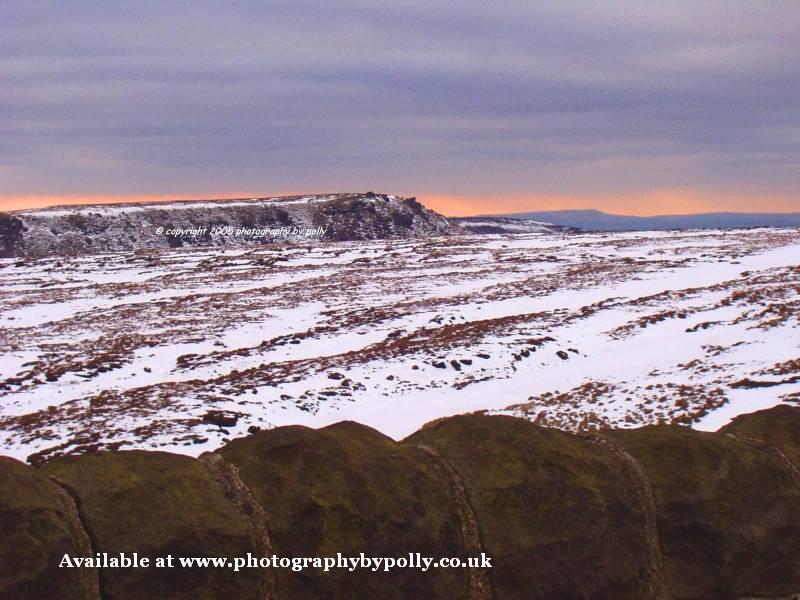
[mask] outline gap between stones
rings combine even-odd
[[[436,469],[440,471],[449,485],[454,507],[460,523],[460,527],[465,551],[468,556],[478,556],[485,551],[475,511],[469,500],[463,479],[453,466],[433,448],[423,445],[414,446],[428,456]],[[485,569],[469,567],[467,571],[467,600],[495,600],[494,588],[490,573]]]
[[[61,500],[64,507],[66,520],[79,554],[86,557],[94,557],[96,553],[96,542],[85,523],[80,508],[78,496],[73,493],[65,482],[54,476],[47,477],[53,485]],[[87,600],[103,600],[104,596],[101,570],[96,567],[92,569],[80,568],[79,575],[83,596]]]
[[[237,506],[243,513],[249,522],[255,538],[257,552],[261,557],[271,556],[275,553],[268,530],[266,513],[254,494],[241,478],[238,468],[224,459],[221,455],[215,452],[208,452],[200,455],[199,460],[205,464],[211,475],[222,487],[226,494]],[[269,568],[264,568],[262,581],[265,600],[278,600],[276,570]]]

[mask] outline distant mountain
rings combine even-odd
[[[426,237],[462,231],[445,217],[425,207],[414,199],[369,192],[358,194],[336,194],[244,199],[66,206],[0,213],[0,257],[90,254],[163,247],[220,246],[269,243],[284,240],[324,239],[336,241]]]
[[[488,217],[464,217],[450,218],[450,221],[470,233],[477,234],[507,234],[530,233],[552,233],[575,232],[575,228],[569,227],[528,219],[486,216]]]
[[[497,216],[508,218],[538,221],[562,226],[599,231],[669,230],[674,229],[718,228],[775,227],[800,227],[800,213],[740,213],[728,212],[681,215],[669,215],[645,217],[608,214],[598,210],[587,209],[585,210],[566,210],[517,213]]]

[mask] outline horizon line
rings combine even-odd
[[[508,216],[529,213],[580,211],[594,211],[613,216],[641,218],[674,217],[714,214],[760,214],[791,215],[800,214],[794,207],[779,209],[768,207],[763,210],[752,210],[719,206],[718,202],[710,203],[695,192],[691,195],[667,190],[658,190],[648,193],[596,198],[560,195],[517,194],[510,195],[498,194],[477,195],[401,194],[390,194],[403,198],[416,198],[421,204],[447,217],[477,217]],[[32,210],[67,209],[71,207],[104,206],[121,204],[140,205],[212,201],[221,202],[304,196],[319,196],[349,194],[364,194],[368,192],[322,192],[255,194],[233,192],[224,194],[201,194],[186,196],[160,194],[128,196],[72,195],[53,196],[47,195],[23,195],[0,197],[0,212],[18,212]],[[680,204],[685,205],[678,212],[640,211],[628,211],[621,207],[613,208],[602,205],[623,203],[627,205],[641,203],[652,206],[654,197],[662,201],[667,197],[671,198],[670,204]],[[753,204],[763,204],[766,198],[752,199]],[[488,212],[490,206],[500,210]],[[499,204],[512,204],[502,208]],[[696,210],[690,207],[698,204]]]

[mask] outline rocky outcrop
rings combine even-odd
[[[0,257],[10,257],[17,256],[22,246],[24,225],[21,217],[8,213],[0,213]]]
[[[451,234],[462,230],[440,214],[426,208],[415,199],[369,192],[364,194],[343,194],[204,201],[69,206],[0,213],[0,257],[37,257],[125,251],[155,248],[214,246],[218,247],[291,241],[300,242],[321,239],[338,241],[422,237]]]
[[[35,468],[7,458],[0,460],[0,598],[332,598],[464,598],[469,600],[531,598],[788,598],[800,591],[800,486],[794,477],[800,408],[781,407],[740,417],[719,433],[704,433],[678,426],[658,426],[580,436],[544,428],[514,417],[473,415],[442,419],[398,443],[369,428],[348,422],[316,430],[295,426],[257,432],[198,459],[159,452],[115,452],[60,458]],[[340,569],[328,572],[229,568],[58,569],[62,554],[85,556],[89,551],[157,556],[297,556],[400,556],[415,551],[431,557],[466,557],[483,551],[492,557],[492,569],[396,569],[388,573]]]

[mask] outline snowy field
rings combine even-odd
[[[675,422],[713,431],[737,414],[800,399],[800,231],[758,228],[753,230],[566,235],[544,233],[240,248],[235,250],[157,250],[84,257],[0,261],[0,454],[38,458],[99,448],[156,448],[196,455],[257,427],[297,424],[319,426],[342,420],[360,421],[400,439],[434,418],[478,410],[521,416],[569,430]],[[230,412],[237,424],[223,427],[202,420],[210,410]]]

